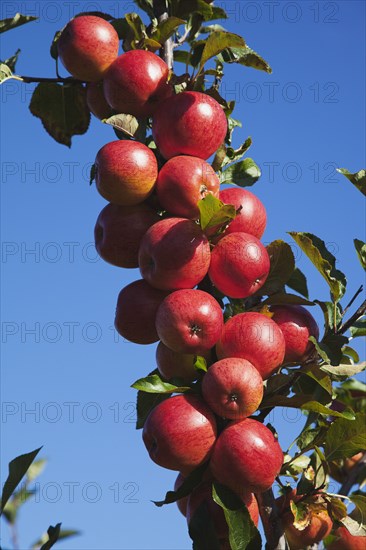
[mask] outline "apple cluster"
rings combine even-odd
[[[277,373],[283,363],[302,361],[311,351],[308,336],[319,336],[318,327],[309,312],[300,306],[273,306],[270,311],[246,310],[224,320],[223,306],[227,299],[242,301],[258,293],[268,277],[271,262],[267,250],[260,240],[266,227],[266,209],[253,193],[233,185],[221,190],[219,177],[207,161],[224,142],[227,132],[227,118],[221,105],[211,96],[197,91],[174,93],[168,66],[160,57],[149,51],[133,50],[118,55],[119,40],[115,29],[106,21],[96,16],[80,16],[69,22],[58,40],[58,51],[63,64],[74,77],[87,82],[87,95],[90,108],[97,117],[104,118],[114,113],[124,113],[150,121],[153,139],[147,145],[136,140],[121,139],[106,144],[96,153],[95,178],[97,190],[108,203],[99,214],[95,227],[95,243],[98,253],[106,262],[121,268],[140,268],[141,278],[122,289],[117,300],[115,326],[120,335],[128,341],[144,345],[157,342],[156,362],[160,378],[165,382],[178,381],[189,390],[161,401],[148,415],[143,430],[143,440],[152,460],[161,466],[179,472],[176,488],[200,465],[209,463],[203,481],[186,499],[177,502],[189,522],[198,508],[205,502],[223,548],[230,548],[224,512],[212,499],[212,480],[217,481],[237,494],[247,507],[254,524],[258,524],[258,506],[254,495],[270,489],[281,469],[284,457],[275,433],[253,416],[260,407],[266,380]],[[236,214],[233,220],[208,231],[202,230],[200,202],[210,194],[224,205],[233,205]],[[197,357],[206,368],[197,368]]]

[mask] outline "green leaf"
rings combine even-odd
[[[330,332],[334,334],[336,330],[340,325],[342,321],[342,310],[340,304],[336,304],[332,302],[327,301],[325,302],[317,300],[313,301],[320,306],[322,310],[324,316],[325,334]]]
[[[328,251],[324,242],[319,238],[311,233],[293,232],[289,232],[290,236],[294,239],[304,253],[305,253],[327,282],[330,288],[332,294],[335,301],[339,301],[345,293],[347,281],[345,275],[335,267],[336,261],[335,257]]]
[[[362,267],[366,270],[366,243],[358,239],[354,239],[354,245],[356,249],[357,254]]]
[[[1,501],[0,512],[0,516],[6,504],[23,477],[26,473],[32,463],[42,447],[41,447],[31,452],[21,455],[12,460],[9,464],[9,474],[7,479],[3,487]]]
[[[296,440],[296,444],[300,450],[300,451],[305,452],[309,450],[315,446],[313,445],[319,444],[319,439],[322,434],[322,430],[319,426],[315,428],[307,428],[303,430]]]
[[[137,43],[138,42],[144,39],[142,38],[147,38],[146,29],[146,28],[140,17],[137,13],[128,13],[125,15],[125,19],[127,23],[131,29],[133,33],[134,39]]]
[[[236,208],[232,205],[226,205],[211,194],[209,194],[198,202],[198,207],[200,211],[200,224],[203,231],[205,231],[211,228],[219,228],[225,225],[231,221],[236,217]]]
[[[234,162],[241,160],[244,155],[252,145],[252,140],[249,136],[246,140],[239,148],[235,149],[229,146],[227,147],[223,146],[223,150],[224,154],[222,158],[222,162],[220,164],[217,169],[222,168]]]
[[[366,336],[366,318],[365,318],[355,322],[351,328],[350,327],[350,332],[353,338],[358,337],[362,337]]]
[[[331,416],[346,419],[350,422],[354,420],[355,416],[353,412],[347,411],[341,412],[335,411],[315,401],[310,401],[299,407],[304,410],[327,416]]]
[[[53,59],[57,60],[59,55],[58,52],[58,42],[62,33],[62,29],[61,31],[56,31],[50,47],[50,54]]]
[[[208,463],[206,462],[194,470],[185,478],[183,482],[180,486],[176,491],[169,491],[167,492],[164,500],[160,501],[153,501],[157,507],[161,507],[164,505],[173,503],[189,495],[192,491],[195,488],[202,482],[203,476],[207,469]]]
[[[320,367],[322,371],[329,373],[338,377],[346,376],[347,377],[351,377],[362,372],[366,369],[366,362],[359,363],[361,364],[351,365],[341,364],[337,366],[333,366],[327,365]]]
[[[270,270],[266,282],[258,292],[259,295],[270,295],[283,292],[283,288],[292,274],[295,267],[295,259],[290,245],[281,240],[275,240],[266,247],[270,258]]]
[[[0,63],[0,83],[2,83],[9,79],[10,79],[13,77],[13,73],[9,66],[8,65],[4,63]]]
[[[222,548],[216,532],[214,519],[210,513],[208,506],[204,499],[197,507],[190,519],[188,527],[189,535],[193,541],[192,550],[219,550]]]
[[[340,168],[342,169],[337,169],[338,172],[342,174],[349,179],[354,186],[364,195],[366,196],[366,170],[364,169],[363,169],[358,172],[353,174],[348,171],[347,169],[344,169]]]
[[[270,74],[272,70],[269,64],[256,52],[249,47],[250,46],[245,45],[244,47],[231,47],[225,50],[220,54],[219,59],[221,61],[224,63],[235,63],[256,69],[264,71]]]
[[[297,475],[303,472],[309,465],[310,461],[310,457],[302,454],[297,457],[293,459],[290,455],[286,455],[284,461],[281,471],[281,475]]]
[[[33,93],[29,108],[32,114],[41,119],[43,125],[46,130],[57,142],[70,147],[72,136],[84,134],[88,128],[90,120],[90,112],[86,102],[86,89],[80,84],[66,84],[62,85],[55,83],[39,83]]]
[[[6,32],[17,27],[38,19],[38,17],[33,16],[29,16],[23,15],[19,13],[16,13],[14,17],[1,20],[0,23],[0,33]]]
[[[318,353],[325,363],[335,366],[339,364],[343,356],[342,349],[345,344],[348,343],[348,338],[342,335],[328,333],[323,339],[322,342],[317,342],[313,336],[309,337],[309,339],[314,345]]]
[[[261,538],[258,531],[251,518],[247,508],[235,493],[225,487],[214,482],[212,492],[213,500],[223,509],[226,521],[229,528],[229,537],[230,545],[232,550],[245,550],[251,548],[261,548]]]
[[[216,56],[226,49],[230,47],[235,47],[239,48],[241,47],[245,48],[245,43],[244,39],[240,36],[229,32],[221,31],[213,31],[209,36],[206,41],[204,49],[202,55],[200,63],[200,69],[202,69],[206,62],[210,59]]]
[[[347,516],[347,508],[346,506],[341,499],[335,497],[331,497],[328,503],[327,509],[330,516],[333,521],[340,521]]]
[[[194,12],[201,15],[205,21],[211,20],[214,15],[212,6],[208,4],[203,0],[179,0],[177,6],[175,10],[173,10],[173,15],[186,20],[190,18]]]
[[[130,386],[133,388],[144,392],[158,394],[162,394],[183,393],[191,389],[190,387],[179,387],[169,383],[163,381],[158,374],[154,374],[138,380]]]
[[[144,142],[146,135],[146,130],[147,126],[145,121],[140,121],[132,115],[128,114],[117,114],[103,120],[104,123],[110,125],[115,129],[122,133],[122,138],[127,139],[135,138],[139,141]]]
[[[183,19],[172,16],[164,20],[159,23],[152,34],[152,38],[156,40],[162,44],[171,37],[180,26],[186,22]]]
[[[313,380],[327,392],[331,397],[333,393],[332,388],[332,384],[330,376],[316,365],[309,365],[301,369],[305,376],[309,377]]]
[[[306,297],[304,298],[309,298],[309,294],[307,285],[307,281],[306,277],[299,268],[296,267],[286,284],[293,290]]]
[[[343,357],[350,357],[351,359],[354,363],[358,363],[360,360],[360,358],[357,352],[352,348],[348,346],[344,346],[342,349]]]
[[[353,504],[355,504],[356,508],[351,514],[351,517],[356,520],[363,524],[365,532],[366,530],[366,497],[362,495],[350,495],[350,499]]]
[[[196,356],[195,359],[194,365],[195,369],[199,370],[200,371],[207,372],[207,363],[205,358],[200,356]]]
[[[242,161],[231,165],[223,171],[220,175],[220,183],[223,184],[230,183],[234,183],[241,187],[245,187],[252,186],[261,176],[261,170],[254,161],[254,160],[248,157]]]
[[[147,418],[153,408],[166,399],[171,396],[168,394],[164,394],[148,393],[144,391],[139,391],[137,395],[137,416],[136,429],[142,429]]]
[[[21,51],[19,48],[14,55],[4,61],[3,63],[13,72],[15,71],[15,67],[20,53]]]
[[[59,529],[61,530],[55,532],[58,533],[58,537],[51,545],[51,546],[46,546],[45,548],[52,548],[50,547],[58,540],[66,539],[71,537],[81,535],[80,531],[71,529]],[[49,534],[45,533],[42,537],[35,542],[31,545],[32,550],[39,548],[41,545],[45,545],[49,540]],[[56,529],[57,531],[57,526],[54,528],[50,527],[50,529]],[[52,530],[51,532],[51,536],[54,536]],[[57,524],[60,525],[62,524]]]
[[[263,302],[262,305],[296,305],[313,306],[316,304],[297,295],[289,294],[280,292],[272,295]]]
[[[27,483],[29,483],[35,480],[43,471],[47,463],[47,459],[40,459],[38,460],[33,462],[29,468],[28,469],[26,477],[27,477]]]
[[[134,2],[140,9],[144,11],[148,14],[150,18],[153,18],[154,16],[154,11],[153,6],[154,8],[153,0],[134,0]]]
[[[48,550],[56,543],[59,538],[61,527],[61,523],[58,523],[55,527],[51,526],[48,528],[47,532],[48,538],[42,546],[40,550]]]
[[[334,421],[327,431],[325,442],[325,454],[328,461],[351,457],[359,452],[364,451],[366,447],[366,434],[365,430],[366,416],[364,413],[356,413],[355,420],[352,421],[341,418]]]

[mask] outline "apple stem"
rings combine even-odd
[[[169,15],[167,5],[165,0],[153,0],[153,7],[154,13],[159,23],[160,23],[168,19]],[[168,66],[170,70],[173,68],[173,39],[169,38],[164,44],[160,54]]]
[[[270,489],[263,493],[255,495],[258,503],[261,518],[267,542],[265,546],[266,550],[289,550],[289,546],[287,542],[281,520],[279,516],[273,491],[274,490]]]

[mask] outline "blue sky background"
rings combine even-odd
[[[135,430],[135,391],[129,388],[133,381],[154,369],[155,345],[144,347],[119,340],[113,328],[115,304],[120,289],[140,276],[137,270],[120,270],[97,259],[93,245],[93,230],[96,219],[105,202],[88,183],[89,167],[100,147],[115,137],[112,130],[93,118],[87,135],[74,138],[71,150],[53,141],[27,109],[34,86],[11,81],[0,88],[2,119],[1,131],[2,331],[2,415],[1,438],[2,451],[1,480],[6,480],[8,462],[16,456],[44,445],[40,455],[50,461],[39,480],[40,497],[24,506],[19,525],[21,550],[26,548],[52,524],[62,521],[63,527],[81,529],[82,536],[58,544],[60,549],[85,550],[185,550],[191,547],[184,519],[173,505],[158,509],[149,501],[162,498],[173,485],[176,473],[158,468],[149,459],[141,439],[141,432]],[[250,135],[255,143],[249,153],[262,168],[262,178],[253,189],[268,208],[268,226],[263,239],[265,243],[281,238],[290,242],[287,230],[310,231],[323,239],[337,258],[339,268],[347,274],[349,300],[365,279],[353,248],[353,238],[364,239],[365,213],[361,194],[334,168],[344,167],[355,173],[365,165],[365,3],[350,0],[333,2],[215,2],[229,11],[228,30],[244,35],[248,45],[263,55],[273,67],[272,76],[236,65],[228,68],[222,94],[238,101],[234,115],[243,121],[243,129],[237,131],[236,144]],[[40,20],[2,35],[1,58],[5,58],[22,49],[16,72],[27,75],[54,76],[54,64],[48,53],[54,33],[79,11],[99,9],[117,16],[134,10],[132,2],[2,2],[1,20],[19,11],[40,16]],[[277,410],[270,420],[279,431],[281,444],[285,449],[300,430],[304,420],[298,412]],[[294,248],[299,267],[307,273],[311,298],[328,299],[328,287],[305,257]],[[10,548],[8,527],[1,522],[1,545]],[[313,311],[321,325],[323,316]],[[364,355],[360,343],[356,348]]]

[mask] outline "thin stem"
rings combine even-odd
[[[344,310],[342,315],[343,317],[354,302],[359,295],[360,294],[361,294],[363,290],[363,286],[362,284],[355,294],[349,303]]]
[[[359,319],[366,314],[366,299],[362,304],[357,310],[350,318],[350,319],[343,324],[341,326],[337,332],[339,334],[343,334]]]

